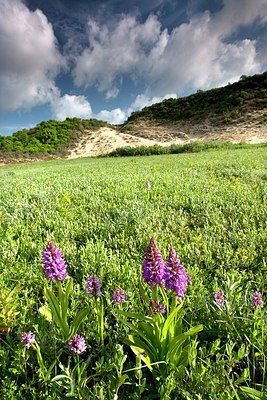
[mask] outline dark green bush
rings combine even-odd
[[[229,149],[248,148],[257,146],[260,147],[266,147],[267,145],[266,143],[262,144],[249,144],[242,142],[236,144],[229,142],[223,142],[213,141],[205,142],[193,141],[195,142],[187,143],[182,145],[178,144],[173,144],[169,146],[161,146],[157,145],[151,146],[142,146],[132,147],[128,146],[119,148],[104,156],[105,157],[115,157],[138,156],[146,156],[164,154],[194,153],[203,151],[207,151],[211,149]]]

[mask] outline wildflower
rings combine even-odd
[[[170,248],[169,256],[166,261],[165,266],[164,279],[165,283],[164,285],[166,289],[169,289],[175,292],[177,297],[180,303],[182,301],[188,286],[191,282],[190,277],[188,276],[184,267],[181,263],[178,257],[174,248]]]
[[[28,349],[34,344],[36,340],[35,339],[35,334],[30,331],[28,332],[22,332],[21,337],[21,342],[25,345],[26,349]]]
[[[217,290],[214,294],[214,298],[216,303],[219,307],[223,307],[224,305],[224,291],[222,290],[218,291]]]
[[[149,180],[147,180],[146,183],[146,189],[149,190],[151,189],[151,185]]]
[[[80,355],[81,354],[86,351],[86,346],[85,339],[81,336],[82,335],[76,334],[68,341],[69,349],[70,350],[76,354]]]
[[[68,277],[68,275],[66,269],[67,266],[62,254],[57,247],[53,242],[49,241],[45,249],[42,254],[42,256],[43,270],[45,275],[48,279],[53,280],[58,279],[59,281],[63,281],[64,279]]]
[[[124,303],[126,302],[126,298],[125,293],[122,289],[117,288],[113,294],[112,297],[114,301],[114,305],[116,306],[120,303]]]
[[[163,284],[164,267],[164,263],[160,252],[157,246],[156,241],[154,237],[152,237],[146,251],[142,265],[142,270],[143,270],[142,274],[144,281],[151,285],[151,287],[155,287],[158,284]]]
[[[99,279],[97,275],[91,275],[87,277],[86,284],[86,289],[87,293],[92,295],[96,298],[101,296],[101,285]]]
[[[264,306],[263,305],[262,295],[261,292],[256,291],[256,292],[253,293],[252,298],[252,303],[254,308],[260,307]]]
[[[166,312],[166,308],[160,303],[159,304],[158,300],[154,299],[155,300],[151,300],[150,304],[150,308],[152,312],[152,314],[159,313],[159,312],[163,314]]]

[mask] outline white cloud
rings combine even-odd
[[[119,124],[123,123],[126,119],[126,113],[122,110],[119,108],[117,108],[110,111],[106,110],[104,110],[100,111],[99,113],[94,116],[95,118],[106,121],[107,122],[113,124]]]
[[[117,86],[116,95],[118,90],[117,80],[123,75],[129,75],[134,82],[143,81],[146,85],[145,90],[149,97],[162,96],[167,92],[174,92],[180,95],[200,88],[204,89],[225,84],[229,81],[237,80],[243,74],[247,75],[263,71],[263,55],[264,45],[259,53],[258,42],[249,38],[229,43],[229,37],[242,26],[249,26],[257,21],[261,24],[267,23],[267,5],[266,0],[258,0],[254,3],[250,0],[224,0],[224,4],[221,10],[212,14],[208,11],[192,16],[189,21],[176,27],[169,32],[161,26],[157,16],[151,14],[145,22],[139,22],[134,16],[124,15],[111,27],[90,19],[88,25],[88,40],[89,44],[76,59],[76,63],[73,73],[74,82],[78,86],[96,86],[98,90],[106,92],[106,98],[113,98],[113,88]]]
[[[117,97],[119,93],[119,89],[116,87],[114,88],[112,88],[106,92],[106,96],[105,96],[107,100],[110,99],[116,98]]]
[[[89,119],[92,115],[92,110],[90,104],[84,96],[76,96],[67,94],[61,97],[56,97],[52,100],[51,104],[52,108],[52,112],[55,119],[60,120],[64,120],[68,117],[70,118],[75,117]]]
[[[1,10],[0,17],[0,112],[12,111],[18,109],[29,109],[34,106],[45,103],[58,93],[54,80],[64,62],[57,48],[57,42],[51,25],[44,14],[40,10],[30,11],[20,0],[0,0],[0,6]]]
[[[260,65],[257,59],[256,46],[255,41],[248,40],[237,41],[234,43],[226,43],[223,36],[214,32],[213,18],[208,11],[199,16],[193,18],[187,23],[181,25],[173,30],[169,38],[168,43],[162,55],[150,70],[151,85],[156,93],[160,93],[173,90],[179,94],[186,90],[193,90],[199,88],[205,89],[225,84],[231,80],[236,79],[243,74],[251,74],[259,71]]]
[[[88,23],[88,35],[89,47],[84,49],[81,55],[77,57],[76,65],[73,71],[74,82],[78,86],[89,86],[96,85],[100,91],[107,91],[111,89],[116,81],[121,75],[125,74],[138,75],[139,78],[148,57],[154,57],[153,53],[159,52],[159,44],[164,42],[163,38],[166,36],[166,31],[161,31],[160,23],[155,15],[150,15],[144,23],[139,23],[134,16],[123,15],[116,26],[112,29],[107,26],[100,25],[95,21],[90,19]]]
[[[238,27],[243,26],[247,26],[251,24],[257,20],[258,24],[267,22],[267,4],[266,0],[223,0],[224,5],[223,8],[214,16],[213,21],[213,29],[217,34],[228,35],[234,32]]]

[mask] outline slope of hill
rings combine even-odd
[[[19,131],[10,136],[0,136],[0,163],[6,162],[6,160],[29,159],[49,157],[66,157],[71,158],[87,156],[95,156],[108,153],[119,147],[150,146],[157,144],[165,146],[172,144],[183,144],[195,141],[223,141],[257,143],[267,142],[267,71],[265,73],[248,77],[241,77],[240,81],[223,87],[205,91],[200,91],[187,97],[176,99],[168,99],[132,114],[124,124],[115,126],[94,119],[84,120],[77,118],[68,118],[64,121],[51,121],[43,122],[31,129]]]
[[[251,142],[267,142],[267,71],[265,73],[248,77],[241,77],[240,81],[230,85],[220,88],[212,89],[204,92],[200,91],[190,96],[178,99],[168,99],[139,111],[132,114],[126,123],[122,126],[123,131],[130,131],[132,135],[141,136],[147,138],[153,132],[154,137],[158,139],[162,137],[166,140],[171,140],[179,137],[185,141],[198,140],[229,140],[233,142],[238,142],[242,141]]]

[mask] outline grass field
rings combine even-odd
[[[1,190],[0,195],[0,314],[6,306],[11,311],[8,319],[2,316],[2,325],[11,330],[0,334],[0,399],[61,399],[67,397],[85,399],[226,399],[265,398],[267,385],[265,374],[267,357],[266,306],[252,308],[251,299],[253,293],[260,292],[264,302],[266,298],[267,226],[267,156],[266,147],[249,149],[210,151],[202,153],[129,158],[81,159],[66,161],[53,161],[0,167]],[[157,376],[137,358],[124,341],[131,329],[122,316],[118,316],[112,302],[112,294],[117,287],[126,292],[126,303],[121,305],[125,311],[146,314],[146,307],[139,285],[142,263],[149,241],[154,235],[164,260],[168,255],[170,245],[175,248],[192,281],[188,288],[183,304],[185,328],[203,323],[203,331],[191,340],[189,357],[183,373],[176,376],[173,369],[163,378],[160,368]],[[86,338],[87,351],[80,356],[72,356],[58,326],[39,313],[48,302],[44,294],[44,287],[56,290],[55,282],[49,283],[43,274],[42,253],[49,239],[63,252],[74,287],[68,306],[68,318],[72,319],[80,308],[89,306],[91,310],[82,321],[78,331]],[[102,341],[98,320],[101,313],[98,303],[84,292],[86,276],[97,274],[102,284]],[[46,370],[51,365],[49,378],[45,379],[36,348],[27,350],[20,342],[21,332],[35,332]],[[225,296],[225,307],[218,307],[214,300],[214,293],[223,289]],[[153,291],[147,284],[141,287],[150,295]],[[145,188],[147,179],[151,185],[150,189]],[[7,294],[15,288],[10,300]]]

